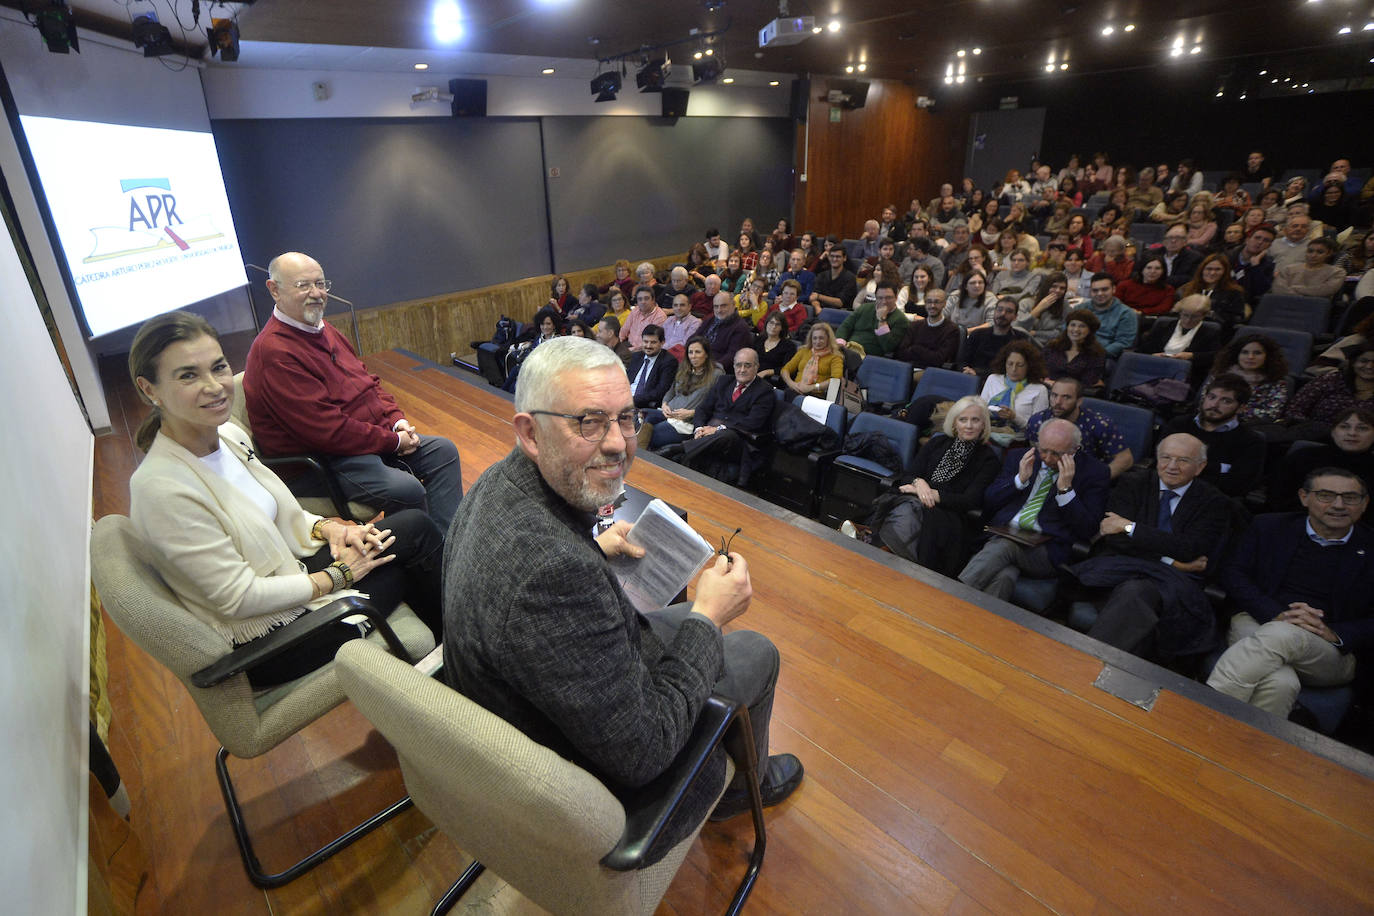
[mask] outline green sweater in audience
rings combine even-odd
[[[859,343],[863,347],[866,354],[890,357],[901,343],[909,323],[907,315],[899,309],[894,309],[888,315],[885,323],[881,327],[878,320],[875,303],[866,303],[847,316],[836,333],[838,338]]]

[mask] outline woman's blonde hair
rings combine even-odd
[[[946,415],[942,429],[945,434],[953,439],[956,435],[956,420],[964,412],[971,407],[976,408],[982,420],[983,425],[979,440],[980,443],[985,443],[989,440],[991,432],[991,420],[989,411],[985,402],[978,395],[968,395],[961,398],[951,406]]]

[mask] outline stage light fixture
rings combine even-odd
[[[694,62],[691,66],[693,84],[714,82],[720,77],[725,68],[725,60],[719,56],[713,56],[705,59],[699,63]]]
[[[155,57],[174,53],[169,30],[159,22],[155,12],[137,15],[133,21],[133,38],[135,46],[142,49],[145,57]]]
[[[68,53],[73,50],[80,52],[76,28],[71,10],[63,0],[53,0],[49,5],[33,14],[33,21],[44,41],[49,52],[54,53]]]
[[[670,62],[664,58],[656,58],[648,61],[636,74],[636,84],[640,92],[661,92],[671,69]]]
[[[622,77],[616,70],[608,70],[594,77],[590,82],[590,92],[596,96],[595,102],[615,101],[622,86]]]
[[[238,60],[240,51],[239,32],[236,22],[232,19],[218,18],[212,18],[212,28],[207,31],[210,51],[212,56],[218,55],[223,62],[234,62]]]

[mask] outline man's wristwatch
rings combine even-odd
[[[1134,531],[1136,527],[1136,522],[1128,522],[1124,527],[1124,531],[1127,536],[1133,536]]]

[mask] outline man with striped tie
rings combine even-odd
[[[984,516],[992,536],[959,575],[960,582],[1004,600],[1009,599],[1022,572],[1039,579],[1056,576],[1058,567],[1067,561],[1074,541],[1088,541],[1097,533],[1104,511],[1110,479],[1106,466],[1081,449],[1081,432],[1069,421],[1055,418],[1041,425],[1035,447],[1008,451],[1002,472],[984,495]]]

